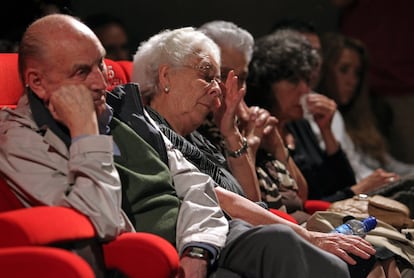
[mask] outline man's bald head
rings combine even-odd
[[[65,51],[78,42],[85,40],[95,40],[99,44],[98,47],[102,47],[100,44],[98,39],[91,29],[77,19],[69,15],[57,14],[53,14],[41,18],[32,23],[25,32],[22,38],[19,49],[19,74],[24,84],[26,83],[24,74],[28,66],[31,65],[42,64],[55,58],[53,56],[54,50]]]

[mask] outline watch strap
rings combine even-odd
[[[211,257],[210,252],[205,249],[204,248],[191,246],[191,247],[186,248],[182,254],[182,257],[186,256],[188,257],[206,260],[206,261],[210,261]]]

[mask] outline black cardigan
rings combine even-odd
[[[339,148],[337,152],[331,155],[327,155],[326,152],[321,149],[309,123],[305,120],[299,120],[288,124],[287,129],[293,136],[295,140],[295,148],[292,154],[293,159],[304,176],[308,184],[309,193],[308,195],[309,199],[320,199],[330,201],[335,201],[352,197],[354,194],[349,187],[356,183],[355,176],[350,164],[344,152]]]

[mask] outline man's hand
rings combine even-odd
[[[207,261],[202,259],[193,258],[184,256],[180,260],[180,264],[178,273],[176,277],[177,278],[205,278],[207,275]]]
[[[339,257],[349,264],[354,265],[357,263],[349,254],[353,254],[362,258],[367,259],[376,252],[370,243],[358,236],[350,235],[345,235],[338,233],[324,233],[309,231],[309,235],[310,237],[309,241],[322,249]]]
[[[97,119],[94,102],[93,101],[92,92],[83,85],[64,85],[52,93],[49,100],[48,108],[54,119],[63,124],[70,130],[71,136],[73,138],[82,135],[95,135],[99,134]]]

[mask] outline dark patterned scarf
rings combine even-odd
[[[173,131],[168,122],[160,115],[155,111],[149,107],[145,107],[151,117],[158,123],[161,130],[177,149],[181,151],[185,157],[187,159],[192,163],[202,172],[210,176],[220,186],[228,190],[244,196],[243,190],[237,181],[227,169],[223,165],[225,162],[225,158],[218,152],[213,151],[214,146],[198,133],[194,132],[187,139]],[[195,145],[191,141],[195,140],[203,143],[203,152]]]

